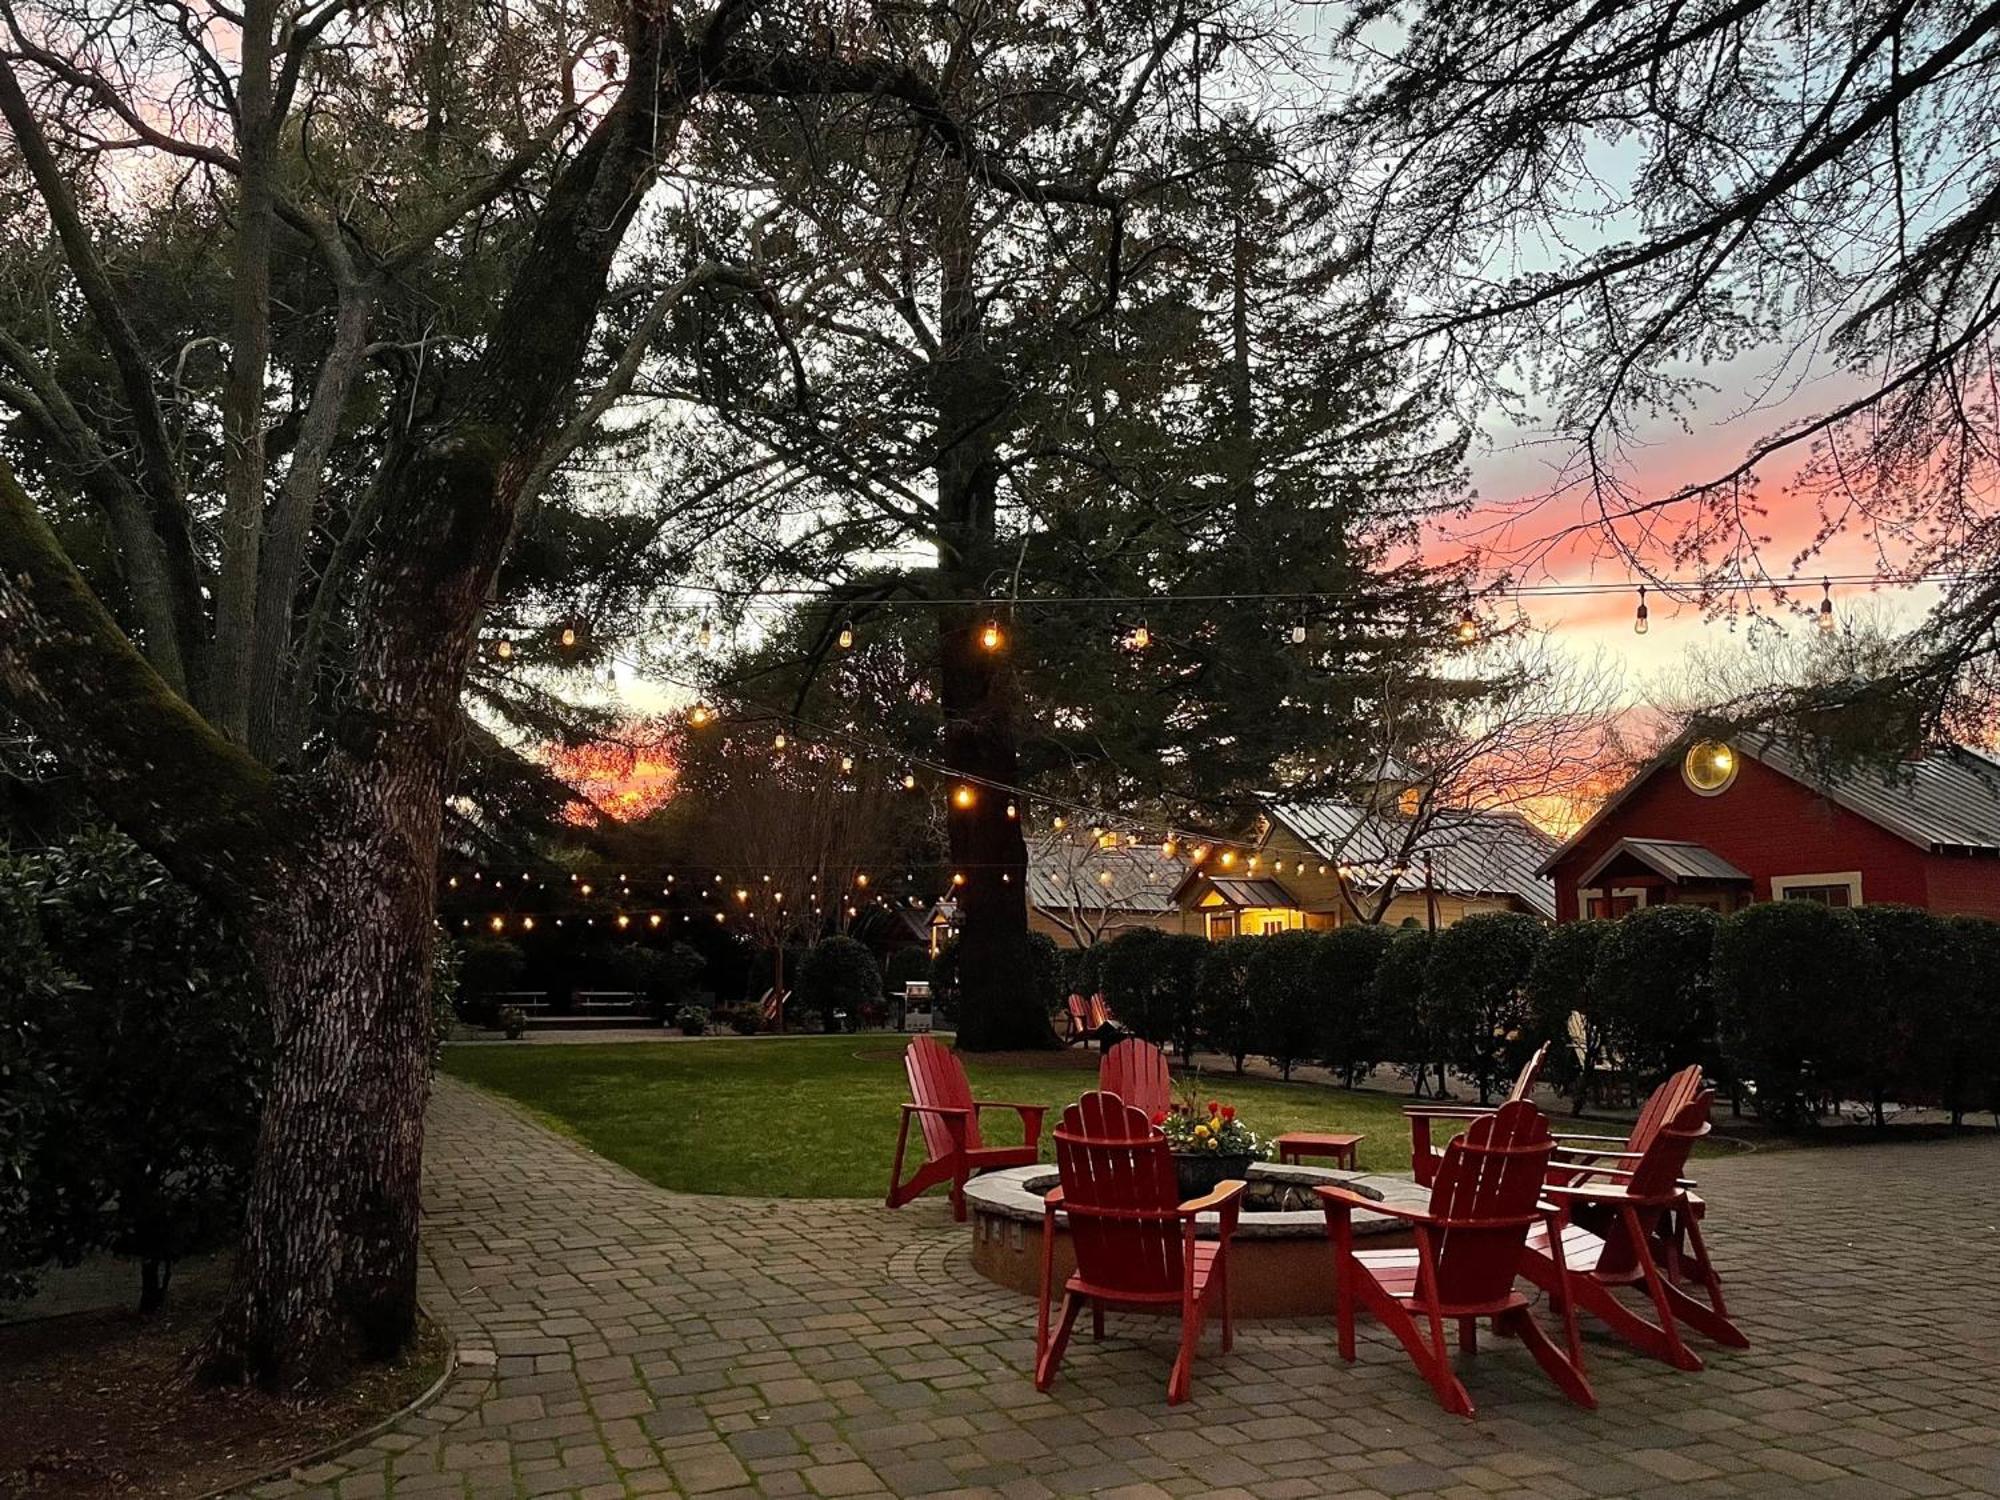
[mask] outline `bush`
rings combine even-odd
[[[1778,901],[1747,906],[1722,921],[1716,936],[1713,984],[1723,1050],[1737,1076],[1750,1082],[1758,1115],[1782,1126],[1816,1121],[1832,1100],[1847,1069],[1856,994],[1876,982],[1872,952],[1853,913],[1805,901]]]
[[[89,832],[29,863],[43,941],[76,981],[45,1014],[40,1033],[53,1076],[72,1105],[62,1138],[40,1156],[44,1188],[78,1237],[141,1263],[143,1312],[159,1305],[176,1261],[228,1240],[239,1228],[271,1056],[264,1006],[246,957],[197,899],[123,836]]]
[[[1531,1040],[1551,1044],[1543,1075],[1551,1085],[1568,1092],[1575,1113],[1581,1113],[1605,1050],[1604,1022],[1594,981],[1600,950],[1616,923],[1603,919],[1584,919],[1559,925],[1548,932],[1532,964],[1524,991]]]
[[[1426,975],[1435,935],[1424,927],[1406,926],[1395,930],[1377,968],[1375,984],[1378,1046],[1383,1061],[1391,1062],[1413,1085],[1413,1092],[1421,1097],[1432,1065],[1438,1066],[1438,1093],[1444,1093],[1442,1050],[1426,990]]]
[[[1064,952],[1062,979],[1064,995],[1074,994],[1086,997],[1104,991],[1103,966],[1109,944],[1096,943]]]
[[[1314,960],[1321,940],[1317,933],[1290,931],[1253,939],[1256,945],[1248,966],[1247,980],[1256,1050],[1279,1068],[1282,1077],[1288,1080],[1294,1065],[1313,1056],[1319,1029],[1319,998],[1313,982]]]
[[[1886,904],[1858,907],[1853,914],[1875,955],[1877,982],[1853,997],[1853,1034],[1847,1055],[1850,1071],[1842,1081],[1844,1093],[1867,1102],[1875,1125],[1886,1124],[1884,1104],[1891,1096],[1907,1104],[1940,1097],[1918,1065],[1919,1028],[1950,1024],[1938,1011],[1938,1000],[1952,989],[1963,949],[1958,936],[1945,920],[1913,906]]]
[[[710,1017],[706,1006],[689,1004],[681,1006],[674,1014],[674,1023],[684,1035],[697,1036],[705,1034],[708,1028]]]
[[[1539,920],[1525,913],[1500,912],[1473,914],[1436,934],[1426,969],[1425,994],[1443,1061],[1476,1084],[1482,1104],[1489,1101],[1497,1085],[1519,1069],[1529,1052],[1527,1012],[1522,993],[1545,931]]]
[[[1122,1026],[1156,1045],[1178,1051],[1184,1062],[1190,1060],[1199,1034],[1200,974],[1210,946],[1199,937],[1135,928],[1123,932],[1103,946],[1102,980],[1106,999]]]
[[[930,962],[929,969],[933,1006],[955,1005],[957,996],[959,941],[955,935],[944,940]]]
[[[762,1029],[762,1017],[757,1005],[741,1004],[723,1008],[717,1015],[717,1020],[738,1035],[757,1035]]]
[[[0,859],[0,1302],[32,1294],[40,1266],[51,1260],[74,1262],[90,1246],[93,1226],[85,1204],[68,1213],[51,1213],[50,1190],[61,1186],[47,1177],[43,1159],[72,1131],[71,1110],[85,1101],[65,1095],[41,1027],[49,1013],[61,1005],[75,980],[57,965],[43,940],[36,912],[36,882],[26,861]],[[66,1181],[88,1180],[74,1173]]]
[[[855,1017],[864,1003],[877,999],[881,993],[881,977],[874,958],[865,945],[849,937],[837,935],[826,938],[809,950],[800,965],[796,993],[797,1002],[818,1015],[826,1031],[838,1030],[837,1011]]]
[[[646,1014],[658,1022],[673,1014],[691,993],[707,960],[688,943],[676,941],[665,947],[655,948],[637,942],[619,944],[604,950],[598,965],[609,987],[638,993]]]
[[[1377,925],[1357,924],[1338,928],[1321,936],[1313,960],[1313,985],[1319,999],[1320,1015],[1317,1041],[1319,1054],[1350,1088],[1382,1059],[1384,1020],[1377,998],[1376,978],[1383,956],[1394,939],[1394,930]]]
[[[448,937],[438,941],[433,954],[431,1005],[432,1035],[430,1058],[433,1074],[441,1060],[444,1046],[449,1040],[459,1013],[462,948]]]
[[[931,957],[923,947],[903,946],[895,949],[888,956],[883,973],[885,993],[900,997],[908,981],[929,982],[931,974]]]
[[[1242,1073],[1246,1057],[1258,1048],[1248,980],[1249,963],[1264,939],[1242,936],[1208,944],[1197,977],[1196,992],[1200,1035],[1209,1047],[1231,1059],[1236,1072]]]
[[[1692,1062],[1713,1073],[1719,1066],[1712,978],[1717,915],[1705,908],[1670,904],[1641,908],[1614,922],[1602,945],[1592,983],[1603,1020],[1607,1048],[1642,1092]]]
[[[509,1005],[498,1009],[496,1020],[507,1041],[518,1040],[525,1033],[528,1018],[526,1012],[518,1006]]]
[[[1951,1116],[1954,1126],[1961,1125],[1966,1114],[1984,1109],[2000,1117],[2000,923],[1975,917],[1948,918],[1950,966],[1946,985],[1926,1002],[1919,1016],[1913,1062],[1929,1093]]]
[[[475,936],[465,941],[460,947],[459,974],[460,1013],[469,1024],[488,1026],[495,1024],[499,1002],[494,997],[502,993],[519,989],[525,966],[525,955],[520,946],[506,939],[487,936]]]
[[[1063,988],[1063,953],[1053,938],[1046,933],[1030,932],[1027,937],[1027,983],[1043,1011],[1052,1017],[1059,1016],[1063,1011],[1066,992]]]

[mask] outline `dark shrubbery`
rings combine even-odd
[[[1156,1045],[1179,1052],[1185,1062],[1190,1059],[1201,1034],[1199,1011],[1200,975],[1209,944],[1198,937],[1134,928],[1121,933],[1103,946],[1102,979],[1104,996],[1121,1025]]]
[[[1877,959],[1873,982],[1851,995],[1851,1011],[1844,1019],[1848,1040],[1843,1093],[1866,1103],[1877,1126],[1885,1123],[1885,1105],[1891,1097],[1905,1103],[1937,1101],[1941,1094],[1937,1079],[1924,1076],[1918,1057],[1920,1028],[1941,1021],[1935,1000],[1952,989],[1963,950],[1962,938],[1952,924],[1916,907],[1886,904],[1858,907],[1853,913]]]
[[[1104,984],[1103,967],[1109,944],[1097,943],[1089,946],[1064,951],[1062,980],[1065,995],[1074,994],[1086,997],[1102,992]]]
[[[0,1005],[0,1052],[24,1080],[17,1098],[38,1102],[0,1118],[0,1161],[12,1160],[16,1202],[25,1202],[31,1231],[24,1242],[0,1247],[0,1262],[19,1291],[25,1274],[49,1260],[70,1263],[91,1249],[106,1249],[141,1262],[143,1311],[159,1304],[176,1261],[227,1240],[236,1229],[250,1168],[270,1055],[263,1008],[245,958],[194,898],[127,840],[94,832],[40,855],[6,862],[2,963],[22,972],[24,988],[8,983]],[[47,957],[36,958],[28,931],[32,921]]]
[[[863,1004],[880,999],[882,982],[875,960],[866,946],[852,938],[836,935],[822,940],[806,953],[798,974],[796,1002],[819,1017],[826,1031],[838,1030],[837,1012],[845,1012],[848,1017],[857,1018]]]
[[[519,989],[526,964],[525,953],[519,945],[504,938],[480,935],[469,938],[460,944],[459,975],[460,1013],[469,1024],[487,1027],[495,1024],[500,1003],[496,996]]]
[[[1927,999],[1920,1013],[1913,1050],[1914,1064],[1941,1108],[1948,1110],[1955,1126],[1971,1111],[1988,1111],[2000,1118],[2000,922],[1962,917],[1949,919],[1951,966],[1946,987]]]
[[[889,955],[883,970],[884,992],[900,998],[908,981],[929,982],[931,974],[931,959],[927,950],[917,946],[903,946],[893,950]]]
[[[1681,1067],[1699,1061],[1710,1074],[1720,1070],[1712,978],[1718,916],[1703,907],[1668,904],[1642,908],[1613,923],[1602,945],[1592,983],[1608,1049],[1641,1094]]]
[[[1543,1081],[1569,1094],[1574,1113],[1581,1113],[1597,1070],[1605,1059],[1605,1019],[1599,1004],[1595,978],[1601,949],[1618,924],[1606,919],[1585,919],[1556,926],[1548,932],[1532,964],[1524,992],[1531,1037],[1551,1044],[1543,1069]]]
[[[1263,938],[1241,936],[1208,944],[1197,978],[1197,998],[1200,1026],[1206,1045],[1230,1059],[1236,1071],[1242,1073],[1245,1059],[1258,1048],[1249,984],[1249,964]]]
[[[1293,1066],[1316,1055],[1321,1002],[1314,983],[1314,959],[1321,939],[1311,932],[1289,931],[1255,939],[1247,971],[1249,1001],[1256,1052],[1278,1067],[1282,1078],[1289,1080]]]
[[[1319,997],[1318,1055],[1350,1088],[1386,1056],[1386,1030],[1375,979],[1384,954],[1394,939],[1394,930],[1376,925],[1349,925],[1321,935],[1312,962],[1312,980]]]
[[[1413,1085],[1413,1093],[1422,1096],[1432,1067],[1437,1066],[1439,1094],[1444,1089],[1441,1041],[1426,991],[1426,978],[1435,934],[1416,925],[1397,928],[1382,957],[1375,979],[1380,1060],[1392,1063]]]
[[[1426,969],[1425,993],[1445,1062],[1476,1084],[1482,1102],[1489,1101],[1496,1086],[1509,1080],[1532,1049],[1523,990],[1545,930],[1541,921],[1525,913],[1477,913],[1437,932]]]
[[[1028,957],[1027,981],[1042,1009],[1053,1017],[1063,1010],[1066,992],[1063,986],[1063,953],[1053,938],[1044,933],[1030,932],[1027,939]]]
[[[633,942],[613,946],[604,951],[597,966],[612,987],[639,994],[645,1014],[662,1023],[690,998],[706,961],[700,952],[687,943],[676,941],[660,948]]]
[[[1755,904],[1731,915],[1719,926],[1714,951],[1714,981],[1722,1048],[1753,1087],[1756,1112],[1775,1123],[1793,1125],[1816,1119],[1835,1101],[1849,1058],[1854,1030],[1845,1017],[1855,990],[1875,982],[1873,955],[1855,914],[1803,900]]]

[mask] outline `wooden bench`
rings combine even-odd
[[[643,996],[637,992],[579,991],[572,995],[573,1006],[577,1011],[588,1013],[636,1013],[643,1009]]]

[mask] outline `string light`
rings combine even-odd
[[[1018,809],[1017,804],[1011,801],[1006,804],[1005,815],[1009,820],[1018,820]]]
[[[855,633],[851,622],[844,622],[837,638],[837,645],[840,650],[845,651],[851,650],[855,643]]]
[[[664,917],[659,913],[652,913],[649,917],[649,925],[657,930],[661,925]]]
[[[489,925],[492,931],[497,933],[503,931],[505,926],[505,922],[503,917],[496,914],[490,920]]]
[[[852,773],[855,764],[854,757],[850,754],[843,754],[840,760],[840,768],[843,773]]]
[[[698,701],[691,710],[689,716],[690,724],[696,728],[705,727],[714,717],[713,711],[705,701]]]
[[[1161,844],[1161,853],[1164,858],[1170,859],[1174,858],[1178,847],[1175,839],[1170,834]]]
[[[1220,857],[1221,864],[1226,868],[1232,867],[1235,862],[1236,856],[1233,850],[1225,850]]]
[[[989,619],[981,631],[979,639],[982,647],[989,652],[999,650],[1004,642],[1004,637],[996,619]]]
[[[973,788],[968,784],[962,783],[954,789],[952,796],[953,803],[956,807],[962,810],[971,808],[975,802],[976,798]]]
[[[774,735],[773,746],[774,751],[783,752],[787,747],[788,742],[786,735],[780,730]]]
[[[713,630],[708,613],[705,609],[701,617],[697,633],[697,644],[700,649],[707,650],[713,643]]]
[[[1830,592],[1830,579],[1822,578],[1823,596],[1818,612],[1817,626],[1822,635],[1831,635],[1835,629],[1835,618]]]
[[[1151,645],[1151,636],[1147,624],[1142,620],[1131,633],[1128,639],[1129,646],[1135,651],[1143,651]]]
[[[497,641],[494,649],[496,657],[503,662],[511,660],[514,654],[514,647],[510,638],[503,636]]]
[[[580,894],[585,897],[590,897],[593,893],[593,886],[587,882],[580,885]]]
[[[1290,637],[1293,645],[1304,645],[1307,640],[1308,631],[1305,620],[1302,615],[1291,627]]]
[[[1634,623],[1634,633],[1640,635],[1647,635],[1649,628],[1649,611],[1646,601],[1647,588],[1641,584],[1638,589],[1638,601]]]
[[[1062,815],[1056,815],[1052,821],[1052,826],[1055,831],[1062,831],[1066,826],[1066,821]]]
[[[628,929],[630,925],[630,916],[621,912],[616,916],[616,925],[622,930]]]
[[[913,772],[906,772],[902,779],[902,786],[905,791],[915,791],[917,784],[917,780]]]
[[[533,931],[535,928],[535,920],[532,915],[525,915],[522,919],[522,926],[524,931]]]
[[[1457,639],[1462,643],[1469,644],[1477,640],[1479,633],[1479,625],[1469,603],[1462,612],[1456,631]]]

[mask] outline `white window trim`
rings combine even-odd
[[[1861,871],[1842,871],[1776,876],[1772,876],[1770,882],[1772,901],[1788,899],[1788,893],[1796,887],[1845,886],[1848,890],[1850,908],[1863,905]]]

